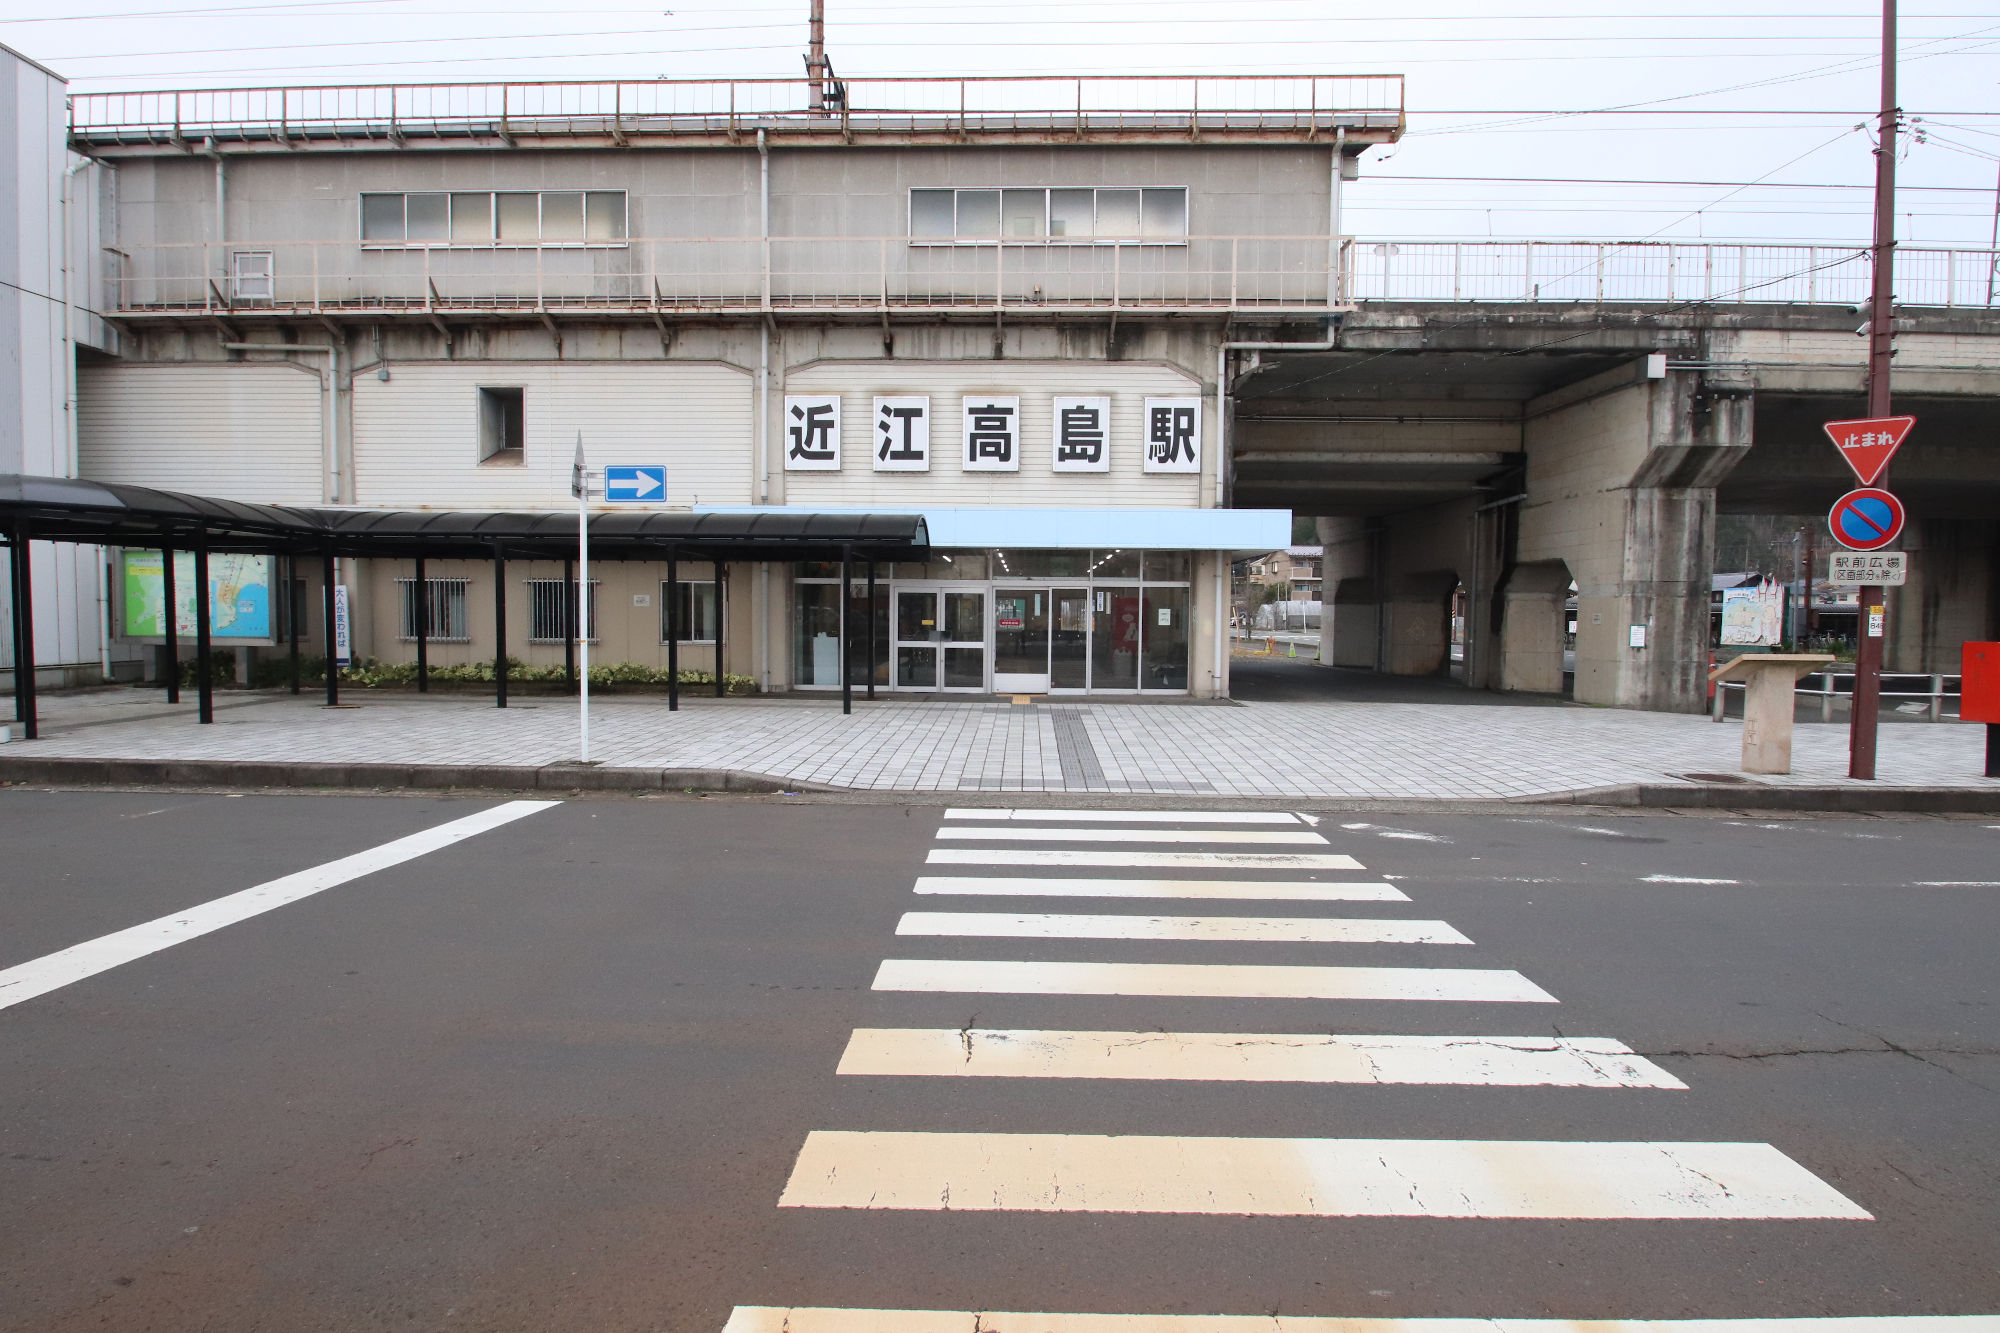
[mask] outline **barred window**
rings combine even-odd
[[[573,586],[560,579],[526,579],[529,592],[529,642],[562,643],[574,632]],[[592,579],[590,585],[586,613],[588,625],[587,638],[594,642],[598,637],[595,617],[598,580]]]
[[[422,600],[428,604],[427,639],[433,642],[469,642],[466,613],[468,580],[461,578],[426,578],[425,583],[426,597]],[[405,641],[415,641],[419,630],[419,600],[415,594],[415,579],[397,578],[400,606],[399,637]]]

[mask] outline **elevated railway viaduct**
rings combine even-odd
[[[1315,517],[1326,548],[1323,662],[1414,675],[1447,669],[1453,591],[1465,588],[1464,680],[1477,688],[1552,692],[1562,688],[1567,599],[1575,583],[1574,697],[1584,702],[1684,712],[1703,707],[1717,514],[1821,515],[1855,481],[1821,430],[1823,421],[1864,416],[1862,317],[1854,307],[1829,304],[1553,303],[1517,300],[1466,302],[1363,300],[1344,314],[1321,349],[1256,353],[1234,377],[1230,501],[1241,506],[1283,505]],[[1951,306],[1898,308],[1895,409],[1919,418],[1887,477],[1909,509],[1910,584],[1890,594],[1886,666],[1895,671],[1956,671],[1960,641],[2000,635],[2000,310]]]

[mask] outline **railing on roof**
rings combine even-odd
[[[1190,236],[1161,240],[931,242],[902,236],[628,238],[606,243],[539,246],[362,243],[357,240],[155,244],[129,243],[119,250],[112,308],[120,312],[474,312],[927,311],[1107,309],[1274,311],[1311,315],[1371,302],[1591,305],[1858,305],[1868,294],[1868,254],[1856,248],[1604,243],[1420,243],[1305,236]],[[2000,251],[1898,248],[1895,291],[1903,307],[1994,310]]]
[[[1709,243],[1492,241],[1472,242],[1403,242],[1351,241],[1347,292],[1353,301],[1858,305],[1869,297],[1872,267],[1867,247]],[[1907,306],[1994,308],[2000,250],[1898,247],[1894,258],[1896,303]]]
[[[72,94],[70,137],[81,146],[182,143],[191,140],[309,146],[318,143],[571,137],[734,137],[763,128],[777,134],[833,137],[1086,136],[1314,137],[1344,128],[1375,141],[1397,137],[1404,123],[1401,75],[1153,76],[1102,77],[847,78],[819,87],[805,79],[411,84],[237,88]]]

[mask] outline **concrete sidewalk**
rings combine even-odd
[[[592,769],[577,769],[577,705],[567,697],[528,698],[503,711],[481,698],[351,692],[355,707],[325,710],[309,695],[222,695],[214,725],[197,726],[191,704],[165,706],[158,691],[133,688],[46,697],[42,739],[0,748],[0,780],[51,780],[63,773],[120,781],[100,761],[145,761],[122,780],[357,785],[655,786],[722,785],[701,775],[735,774],[732,784],[920,793],[1027,792],[1375,800],[1555,799],[1613,789],[1685,789],[1689,805],[1720,789],[1747,804],[1799,800],[1807,788],[1906,793],[1882,808],[1926,808],[1919,789],[1957,789],[1976,808],[2000,809],[2000,779],[1984,779],[1982,729],[1958,724],[1882,727],[1878,782],[1849,782],[1845,725],[1798,727],[1792,776],[1739,777],[1740,725],[1693,716],[1575,707],[1377,703],[1122,704],[1113,702],[863,701],[846,717],[833,699],[692,701],[676,714],[655,698],[613,697],[592,701]],[[230,777],[230,765],[271,766]]]

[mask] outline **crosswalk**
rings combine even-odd
[[[1351,1084],[1675,1094],[1687,1085],[1613,1037],[1391,1031],[1360,1035],[1301,1030],[1301,1001],[1394,1001],[1448,1015],[1452,1005],[1551,1006],[1560,1000],[1519,971],[1454,965],[1450,950],[1474,942],[1444,920],[1308,913],[1300,904],[1408,904],[1410,895],[1333,846],[1308,817],[1281,811],[964,810],[947,810],[926,866],[965,869],[918,876],[913,893],[930,901],[897,922],[898,949],[878,965],[872,989],[882,993],[1075,997],[1082,1012],[1103,1004],[1209,998],[1261,1003],[1272,1021],[1262,1031],[934,1026],[856,1028],[838,1060],[841,1077],[1187,1082],[1257,1084]],[[1206,1136],[1147,1133],[1145,1124],[1106,1126],[1118,1133],[1072,1133],[1026,1123],[966,1133],[891,1128],[814,1130],[807,1135],[777,1203],[783,1209],[909,1212],[1167,1214],[1247,1218],[1434,1218],[1604,1220],[1872,1220],[1868,1212],[1768,1142]],[[2000,1319],[1627,1321],[1452,1320],[868,1309],[801,1304],[737,1306],[724,1333],[1223,1333],[1254,1328],[1292,1333],[1425,1333],[1534,1333],[1538,1330],[1884,1333],[2000,1333]],[[1291,961],[1316,946],[1416,946],[1433,965],[1377,966]],[[1132,961],[1132,949],[1160,941],[1181,954],[1228,947],[1232,961]],[[922,957],[925,940],[965,940],[989,957]],[[1026,953],[1073,941],[1075,958],[1007,957],[1010,946]],[[1281,916],[1218,910],[1238,903],[1283,904]],[[1046,910],[1010,910],[1008,899],[1044,898]],[[1268,947],[1277,962],[1235,961]],[[937,899],[979,899],[962,910]]]

